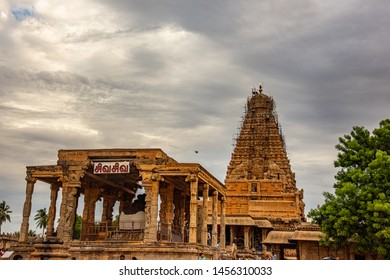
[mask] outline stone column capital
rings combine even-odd
[[[53,191],[58,191],[60,187],[58,184],[53,183],[53,184],[50,185],[50,189]]]
[[[28,183],[34,183],[32,184],[36,183],[37,179],[38,178],[33,177],[31,173],[32,172],[27,172],[27,174],[25,178],[25,179],[27,182]]]
[[[191,173],[186,177],[185,181],[188,182],[198,182],[198,171],[196,171]]]
[[[82,170],[69,170],[62,176],[61,180],[64,186],[77,187],[81,187],[81,180],[84,176],[84,171]]]
[[[71,170],[70,172],[69,170],[68,184],[75,184],[79,185],[81,180],[84,176],[84,172],[81,170]]]
[[[139,172],[141,176],[142,180],[142,185],[144,186],[151,185],[152,183],[152,178],[153,172],[150,170],[140,170]]]
[[[162,176],[157,172],[153,172],[151,176],[151,180],[153,181],[157,181],[162,182],[164,181],[164,177]]]

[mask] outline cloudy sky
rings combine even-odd
[[[332,191],[336,170],[333,165],[337,152],[334,147],[338,142],[338,137],[350,132],[354,125],[363,126],[372,131],[382,119],[390,118],[390,2],[385,0],[356,0],[334,1],[307,0],[291,1],[274,0],[222,1],[169,0],[163,1],[97,0],[63,1],[57,0],[0,1],[0,201],[5,200],[12,210],[11,221],[2,225],[3,232],[19,231],[25,194],[25,166],[56,164],[58,149],[158,147],[180,162],[199,162],[223,183],[232,150],[232,145],[247,97],[251,95],[251,88],[262,82],[266,93],[274,97],[287,146],[287,151],[297,179],[297,186],[304,189],[307,211],[323,203],[323,191]],[[32,216],[38,209],[49,206],[48,185],[37,183],[34,194]]]

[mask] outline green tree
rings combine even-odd
[[[48,222],[48,218],[46,208],[42,208],[44,209],[39,209],[34,217],[34,221],[36,221],[37,225],[37,227],[42,228],[42,237],[44,236],[44,232],[47,226]]]
[[[82,216],[77,214],[76,217],[76,221],[73,234],[73,238],[76,239],[80,239],[82,223]]]
[[[112,222],[112,226],[119,226],[119,219],[120,215],[118,214],[117,214]]]
[[[390,252],[390,119],[380,121],[380,126],[371,133],[363,127],[353,127],[352,132],[340,138],[336,148],[339,152],[334,166],[339,169],[335,177],[334,194],[327,192],[323,193],[325,200],[324,204],[310,211],[308,215],[315,222],[319,224],[326,236],[323,243],[337,247],[352,244],[359,253],[368,254],[373,258],[389,256]]]
[[[8,221],[11,222],[11,219],[9,214],[13,212],[11,211],[10,210],[9,204],[8,206],[5,201],[2,201],[0,204],[0,234],[2,233],[1,228],[2,224]]]

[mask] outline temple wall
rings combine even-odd
[[[322,246],[317,242],[309,241],[299,241],[299,251],[300,259],[303,260],[320,260],[326,257],[330,257],[337,258],[341,260],[345,260],[349,259],[348,252],[347,248],[341,249],[332,249],[328,247]]]
[[[248,208],[248,198],[246,197],[227,197],[226,209],[226,213],[227,215],[232,214],[248,214],[249,209]]]
[[[71,256],[79,260],[119,260],[122,254],[126,259],[129,260],[133,257],[135,257],[139,260],[197,260],[200,252],[203,252],[207,259],[213,259],[213,253],[209,248],[199,245],[194,245],[175,243],[175,246],[168,242],[161,242],[155,245],[150,244],[146,245],[133,243],[119,243],[115,245],[113,244],[96,244],[92,247],[87,244],[79,244],[75,243],[69,250]]]
[[[270,219],[277,218],[298,218],[296,211],[296,207],[295,203],[291,201],[287,201],[259,200],[251,200],[248,202],[249,214],[253,217],[266,217]]]

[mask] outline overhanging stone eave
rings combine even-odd
[[[262,243],[265,244],[291,244],[290,240],[292,237],[294,233],[293,231],[278,231],[274,230],[274,231],[269,232],[266,238]]]
[[[39,166],[27,166],[26,168],[27,174],[28,174],[37,179],[50,178],[61,177],[63,174],[63,170],[61,165],[41,165]]]
[[[317,242],[324,238],[325,236],[325,234],[323,232],[319,231],[303,231],[297,230],[297,232],[296,230],[290,239],[288,239],[292,242],[303,241],[308,241]]]

